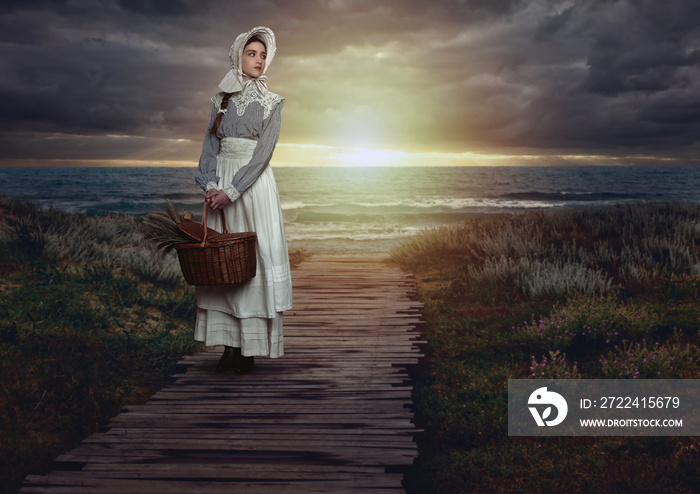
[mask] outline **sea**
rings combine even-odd
[[[700,202],[700,168],[681,166],[648,167],[362,167],[273,167],[279,190],[289,248],[304,248],[316,254],[386,255],[395,245],[425,228],[459,224],[469,217],[557,208],[598,207],[645,201]],[[116,213],[140,216],[165,210],[169,198],[179,211],[195,213],[195,218],[201,217],[203,193],[194,182],[195,168],[165,167],[81,168],[77,167],[15,168],[0,168],[0,194],[27,198],[45,207],[94,215]]]

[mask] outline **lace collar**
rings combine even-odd
[[[268,90],[262,95],[253,84],[246,92],[239,92],[231,96],[228,105],[229,109],[232,102],[235,105],[237,116],[243,116],[249,104],[257,101],[263,108],[263,118],[267,119],[272,111],[284,99],[283,97]],[[218,112],[226,113],[227,109],[221,109],[221,103],[225,94],[222,92],[214,95],[211,99]]]

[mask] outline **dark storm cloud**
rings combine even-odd
[[[3,131],[26,130],[88,134],[113,133],[133,133],[148,129],[156,130],[161,126],[163,115],[179,106],[177,102],[190,96],[181,89],[185,71],[198,69],[196,62],[186,64],[177,58],[169,59],[157,48],[147,49],[124,40],[109,41],[101,40],[87,40],[77,46],[52,48],[50,57],[46,57],[46,51],[36,47],[27,47],[5,57],[0,97],[3,109],[0,126]]]
[[[47,6],[56,6],[65,5],[69,0],[4,0],[0,5],[0,12],[11,12],[19,9],[26,10],[43,8]]]
[[[5,34],[0,80],[0,99],[3,109],[0,119],[1,130],[61,132],[85,134],[100,133],[132,133],[147,129],[155,132],[162,124],[163,116],[181,105],[192,93],[186,89],[187,79],[198,80],[190,74],[203,70],[195,49],[179,54],[172,46],[150,36],[146,27],[152,20],[144,21],[143,31],[125,29],[129,17],[122,13],[122,21],[107,19],[121,10],[106,10],[88,18],[80,11],[65,14],[57,12],[17,12],[2,19]],[[6,37],[14,22],[23,25],[24,37],[17,35],[13,45]]]
[[[137,12],[142,14],[155,15],[179,15],[194,9],[194,5],[189,6],[184,0],[119,0],[119,5],[126,10]]]
[[[700,3],[688,1],[665,3],[650,1],[612,1],[608,2],[576,2],[575,6],[563,12],[560,25],[545,46],[555,51],[553,44],[580,44],[578,55],[585,58],[586,72],[581,84],[570,87],[554,86],[566,96],[552,104],[544,97],[533,102],[533,107],[556,114],[551,127],[544,126],[543,130],[550,130],[555,133],[560,124],[572,123],[565,110],[582,111],[577,127],[569,130],[569,139],[587,147],[626,146],[640,149],[658,146],[689,146],[696,142],[699,130],[700,50]]]
[[[227,48],[238,32],[261,23],[275,28],[281,50],[270,75],[273,89],[287,96],[283,134],[301,143],[329,144],[344,124],[367,122],[366,128],[382,130],[395,147],[403,141],[432,150],[522,150],[529,153],[582,152],[620,154],[687,154],[697,147],[700,123],[700,1],[592,0],[567,1],[547,0],[299,0],[198,1],[190,0],[37,0],[3,2],[0,8],[0,158],[48,156],[81,158],[98,144],[116,154],[123,143],[113,148],[106,136],[130,136],[129,152],[140,153],[158,139],[200,139],[210,110],[208,100],[227,69]],[[74,146],[85,135],[91,144]],[[48,136],[39,154],[40,136]]]
[[[477,120],[489,122],[490,126],[484,126],[456,110],[449,120],[460,122],[449,135],[452,140],[469,139],[508,146],[527,146],[558,149],[599,150],[627,153],[652,151],[656,148],[687,147],[697,142],[698,126],[700,31],[697,21],[700,17],[697,4],[692,1],[661,5],[657,2],[612,1],[550,2],[550,9],[536,9],[532,5],[516,14],[517,26],[504,27],[498,39],[458,47],[466,52],[470,49],[477,55],[465,55],[468,67],[461,76],[463,106],[475,109]],[[458,56],[455,48],[450,58]],[[482,83],[485,75],[493,77]]]

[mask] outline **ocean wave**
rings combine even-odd
[[[624,201],[634,199],[640,199],[639,194],[632,194],[620,192],[611,193],[607,192],[579,192],[561,191],[553,192],[528,191],[524,192],[513,192],[504,194],[497,197],[497,199],[505,199],[519,201],[544,201],[563,202],[567,203],[572,201],[579,202],[605,202]]]
[[[390,243],[430,226],[461,224],[468,217],[562,207],[592,207],[648,200],[675,200],[700,201],[700,170],[693,167],[666,167],[658,169],[647,167],[548,167],[438,168],[425,167],[364,169],[311,167],[282,167],[275,170],[288,238],[302,247],[307,240],[315,248],[340,252],[386,249]],[[119,213],[141,215],[164,210],[168,198],[179,211],[193,212],[198,221],[202,217],[203,193],[194,182],[192,169],[184,168],[26,168],[0,168],[0,193],[30,198],[43,206],[92,214]],[[31,184],[31,187],[13,187],[16,183]]]
[[[432,198],[420,200],[405,199],[389,201],[370,202],[366,201],[362,202],[356,201],[344,203],[306,203],[299,201],[282,204],[282,209],[288,211],[318,208],[325,208],[332,211],[346,211],[350,212],[360,210],[385,210],[389,212],[400,210],[424,210],[433,209],[458,211],[473,208],[515,208],[548,207],[552,205],[545,201],[534,201],[528,200],[518,201],[503,199],[481,198]]]
[[[482,213],[486,210],[464,211],[424,211],[410,210],[390,211],[380,209],[373,211],[345,211],[341,210],[323,211],[283,211],[285,223],[298,223],[323,225],[327,224],[366,225],[385,225],[395,224],[410,225],[415,223],[426,224],[435,224],[450,223],[462,220],[473,213]]]
[[[289,241],[312,241],[343,240],[393,240],[407,237],[413,235],[422,230],[421,226],[414,225],[414,226],[395,224],[389,225],[349,225],[345,223],[324,223],[321,225],[312,225],[300,223],[294,223],[286,225],[286,236]]]
[[[281,209],[284,211],[294,210],[298,210],[310,207],[332,207],[338,205],[338,203],[306,203],[302,201],[285,201],[281,203]]]
[[[364,208],[404,208],[427,209],[464,210],[475,208],[523,208],[552,207],[551,203],[544,201],[523,200],[519,201],[487,198],[471,198],[439,198],[420,200],[405,200],[373,203],[369,202],[353,202],[352,205]]]

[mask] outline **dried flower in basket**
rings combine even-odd
[[[151,213],[144,218],[141,225],[141,229],[146,239],[155,245],[158,251],[162,254],[166,254],[177,245],[187,243],[192,243],[192,237],[187,235],[178,228],[177,224],[183,221],[191,221],[192,217],[191,213],[184,214],[184,216],[177,212],[172,202],[168,199],[168,209],[161,213]]]

